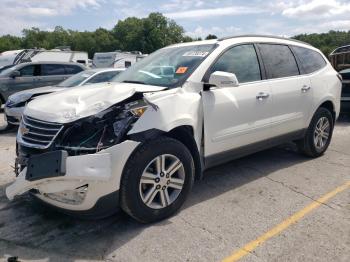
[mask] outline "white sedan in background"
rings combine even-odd
[[[5,113],[5,119],[9,125],[19,125],[20,120],[25,106],[28,102],[37,97],[43,95],[59,91],[66,90],[66,88],[98,83],[107,82],[111,81],[112,79],[120,73],[126,69],[123,68],[108,68],[103,69],[91,69],[84,71],[72,76],[60,83],[56,86],[49,86],[21,91],[10,96],[5,105],[4,111]]]

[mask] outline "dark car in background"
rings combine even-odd
[[[342,86],[341,108],[341,112],[346,113],[350,113],[350,68],[346,69],[345,69],[339,72],[341,75],[343,80],[342,81],[343,85]]]
[[[344,113],[350,113],[350,45],[345,45],[347,46],[341,46],[336,49],[330,54],[329,58],[334,68],[338,71],[342,78],[342,83],[343,83],[342,87],[341,106],[341,112]]]
[[[70,76],[78,73],[86,69],[84,65],[76,63],[56,62],[32,62],[28,63],[22,63],[4,70],[0,72],[0,108],[7,100],[10,95],[23,90],[46,86],[50,86],[55,85],[61,82]]]

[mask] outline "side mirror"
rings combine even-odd
[[[13,71],[10,75],[10,77],[15,78],[21,76],[21,73],[18,71]]]
[[[235,74],[221,71],[215,71],[210,75],[209,82],[209,86],[218,88],[231,87],[235,87],[239,86],[239,82]]]

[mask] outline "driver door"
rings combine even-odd
[[[20,72],[20,76],[14,78],[10,78],[9,83],[9,89],[11,93],[11,94],[27,89],[29,89],[37,87],[38,80],[38,76],[40,68],[39,65],[34,64],[32,65],[26,65],[19,69],[17,70]]]
[[[266,81],[262,81],[262,75],[256,51],[254,45],[250,44],[235,46],[225,52],[215,63],[210,70],[209,75],[214,72],[219,71],[234,73],[239,81],[239,85],[235,87],[213,88],[207,91],[202,91],[204,116],[204,153],[208,166],[213,162],[224,162],[224,159],[232,157],[233,150],[268,139],[271,135],[270,123],[270,119],[272,115],[272,95],[270,87]]]

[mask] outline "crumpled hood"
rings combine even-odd
[[[113,105],[122,101],[130,97],[137,92],[152,92],[164,90],[166,87],[153,86],[136,84],[122,83],[101,83],[70,88],[63,91],[41,96],[27,104],[24,114],[31,117],[45,121],[60,123],[68,123],[89,116],[96,114],[108,108]]]
[[[36,88],[24,90],[19,92],[14,93],[16,94],[11,95],[11,97],[15,98],[20,95],[24,94],[28,94],[32,96],[35,95],[41,94],[45,94],[60,91],[65,90],[68,88],[53,86],[46,86],[42,87]]]

